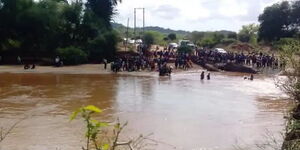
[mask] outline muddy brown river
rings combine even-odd
[[[146,76],[118,75],[74,75],[52,74],[0,74],[0,127],[6,129],[19,120],[23,119],[0,144],[0,150],[80,150],[84,143],[84,129],[83,122],[79,119],[69,123],[69,117],[72,112],[79,107],[91,104],[101,108],[105,111],[98,119],[113,121],[120,117],[121,122],[130,122],[124,132],[124,139],[142,134],[154,133],[150,138],[156,141],[156,145],[151,145],[150,149],[165,150],[179,149],[184,150],[233,150],[237,147],[243,147],[253,149],[258,149],[255,145],[265,141],[270,133],[280,142],[280,135],[284,130],[285,121],[284,117],[288,104],[283,93],[275,85],[272,77],[259,77],[253,81],[244,80],[241,74],[212,74],[212,81],[200,81],[199,72],[175,73],[171,78],[154,75]]]

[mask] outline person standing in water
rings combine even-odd
[[[18,64],[22,64],[22,61],[20,56],[17,57],[17,62]]]
[[[106,71],[107,67],[107,60],[105,59],[103,59],[104,64],[104,68]]]
[[[207,76],[207,80],[210,80],[210,73],[208,73]]]
[[[201,80],[204,80],[205,76],[204,72],[203,70],[200,76]]]
[[[252,74],[251,73],[249,80],[253,81],[254,79],[254,75]]]

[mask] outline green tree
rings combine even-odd
[[[231,34],[230,32],[227,36],[228,39],[233,39],[237,40],[238,36],[237,37],[237,33],[233,32]]]
[[[118,38],[117,33],[114,32],[111,26],[111,20],[115,12],[115,8],[119,1],[115,0],[89,0],[85,1],[79,0],[74,1],[60,0],[41,0],[37,1],[33,0],[1,0],[0,16],[1,20],[0,27],[0,55],[10,57],[19,55],[31,57],[44,57],[53,58],[56,53],[56,49],[73,46],[79,49],[84,49],[84,52],[88,55],[89,61],[99,60],[104,57],[113,58],[116,50],[116,46]]]
[[[242,42],[248,42],[252,44],[256,44],[258,31],[259,27],[258,25],[254,24],[248,24],[250,25],[245,25],[241,27],[243,28],[239,31],[238,35],[238,39]]]
[[[217,41],[215,41],[215,39],[211,37],[207,37],[203,38],[200,42],[200,46],[201,45],[204,47],[212,48],[217,45]]]
[[[59,48],[57,49],[57,53],[62,59],[64,63],[64,64],[69,65],[77,65],[83,63],[85,63],[87,60],[87,54],[85,52],[78,48],[71,46],[72,47],[63,48]]]
[[[149,49],[153,43],[154,45],[154,39],[155,41],[153,32],[146,32],[143,37],[144,43]]]
[[[293,20],[298,20],[296,19],[292,19],[292,7],[288,1],[284,1],[280,3],[277,3],[269,7],[265,8],[264,12],[259,17],[260,26],[259,31],[259,36],[260,40],[271,41],[278,40],[283,37],[292,37],[296,32],[297,26],[293,26]],[[297,12],[297,9],[295,9],[295,12]],[[297,15],[294,16],[297,18]],[[299,3],[294,3],[297,4]]]
[[[205,34],[204,32],[199,32],[195,31],[191,33],[190,32],[189,39],[195,43],[198,43],[204,38]]]
[[[177,38],[175,33],[171,33],[168,35],[168,39],[170,39],[172,41],[176,40]]]

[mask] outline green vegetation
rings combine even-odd
[[[295,104],[296,104],[290,115],[286,129],[286,136],[283,145],[282,149],[285,150],[289,150],[300,149],[300,94],[300,63],[299,59],[300,45],[299,41],[289,38],[285,38],[287,39],[282,39],[277,42],[276,43],[276,47],[277,46],[281,53],[281,59],[284,59],[287,63],[287,67],[285,73],[287,77],[287,79],[281,80],[278,82],[279,87],[289,95],[292,100],[294,100]]]
[[[19,56],[24,57],[47,58],[53,58],[58,50],[58,54],[62,54],[66,55],[71,54],[70,58],[78,54],[81,60],[76,60],[75,63],[79,63],[86,62],[84,57],[87,57],[87,61],[100,61],[103,57],[112,58],[116,50],[116,46],[118,39],[116,32],[113,32],[110,22],[115,12],[115,7],[119,1],[115,0],[89,0],[85,1],[79,0],[74,1],[58,0],[42,0],[38,1],[30,0],[1,0],[0,15],[1,20],[0,29],[0,54],[4,60],[9,57],[14,57]],[[69,63],[74,64],[74,61]],[[72,52],[66,52],[72,50]]]
[[[79,48],[78,48],[71,46],[69,47],[63,48],[59,48],[57,49],[57,53],[60,57],[61,55],[62,60],[63,60],[65,65],[76,65],[84,63],[87,61],[87,54]]]
[[[237,35],[235,32],[227,31],[206,32],[199,32],[195,31],[191,33],[187,36],[187,39],[191,40],[193,42],[198,45],[205,47],[212,48],[219,44],[223,44],[225,45],[237,42]]]
[[[293,37],[299,37],[300,15],[300,0],[295,0],[297,1],[283,1],[279,3],[277,3],[269,7],[265,8],[264,12],[259,17],[260,26],[259,31],[259,39],[268,42],[276,41],[280,39],[280,38]]]
[[[250,25],[245,25],[241,27],[243,28],[239,31],[238,36],[239,41],[254,44],[252,45],[256,45],[257,44],[258,32],[259,26],[255,24],[248,24]]]
[[[176,34],[175,33],[171,33],[168,35],[168,39],[172,41],[176,40],[177,38]]]
[[[97,114],[102,113],[102,110],[93,105],[87,105],[89,106],[82,107],[77,110],[73,112],[70,118],[71,121],[75,119],[79,114],[84,121],[86,126],[85,138],[86,136],[86,146],[81,148],[84,150],[116,150],[121,148],[122,149],[127,149],[131,150],[136,149],[140,150],[147,147],[149,143],[145,143],[145,142],[148,138],[147,136],[145,137],[142,135],[135,139],[130,140],[127,142],[120,142],[120,136],[122,132],[127,125],[127,123],[123,124],[123,125],[118,121],[115,123],[109,123],[93,119],[93,115]]]

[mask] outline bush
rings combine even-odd
[[[200,44],[204,47],[213,48],[216,44],[217,46],[217,41],[214,40],[214,38],[208,37],[204,38],[200,41]]]
[[[79,48],[78,48],[71,46],[69,47],[63,48],[59,48],[57,49],[57,53],[62,59],[65,65],[76,65],[81,64],[87,62],[87,54]]]
[[[274,47],[278,50],[282,50],[284,46],[289,45],[300,46],[300,41],[296,39],[292,38],[281,38],[279,41],[275,42],[274,43]]]
[[[222,39],[221,42],[222,44],[227,45],[234,43],[238,42],[237,41],[237,40],[232,38],[228,38],[226,39]]]

